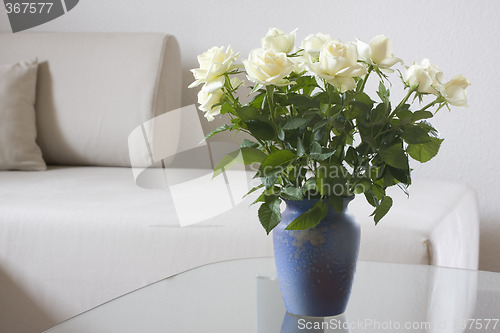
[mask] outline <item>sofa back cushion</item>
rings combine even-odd
[[[37,58],[39,63],[36,103],[37,140],[47,164],[72,165],[125,166],[130,166],[128,139],[130,133],[144,122],[163,113],[180,107],[181,69],[178,44],[172,36],[155,33],[4,33],[0,37],[0,63],[14,63],[23,59]],[[145,166],[151,162],[145,151],[138,151],[142,156],[135,156],[133,161],[144,161]]]
[[[10,65],[0,64],[0,170],[24,170],[28,171],[41,170],[46,170],[46,165],[42,157],[42,153],[39,147],[36,143],[36,128],[35,107],[37,70],[38,66],[36,59],[29,61],[23,61]]]

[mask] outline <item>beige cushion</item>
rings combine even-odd
[[[39,72],[36,108],[37,115],[38,142],[47,164],[73,165],[130,166],[128,135],[138,126],[159,114],[180,107],[181,71],[179,49],[174,37],[158,33],[38,33],[0,34],[0,63],[11,63],[20,59],[39,58]],[[147,151],[135,159],[149,166],[150,160]]]
[[[0,65],[0,170],[45,170],[46,166],[40,149],[36,142],[36,131],[35,106],[37,71],[38,65],[36,60],[27,62],[25,61],[10,65]]]

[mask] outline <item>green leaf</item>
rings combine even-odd
[[[223,104],[222,105],[220,111],[221,114],[232,113],[234,110],[230,103],[225,103]]]
[[[363,110],[360,108],[356,106],[355,106],[345,110],[343,114],[346,118],[350,120],[354,120],[355,118],[359,117]]]
[[[374,217],[375,224],[379,224],[378,223],[388,212],[392,206],[393,202],[392,198],[388,196],[384,196],[380,204],[374,211],[370,216],[374,216]]]
[[[416,125],[407,125],[402,128],[403,132],[403,139],[409,144],[421,144],[429,142],[431,139],[428,134],[426,130]]]
[[[379,83],[379,88],[377,92],[378,95],[383,103],[388,104],[389,102],[390,91],[387,89],[386,88],[384,84],[383,84],[381,80]]]
[[[291,186],[288,186],[281,191],[281,196],[286,199],[289,200],[291,200],[298,201],[303,199],[302,190],[299,188]]]
[[[267,234],[278,225],[281,220],[281,216],[280,207],[281,200],[277,197],[266,197],[264,203],[260,207],[258,211],[258,215],[259,219]]]
[[[402,120],[405,119],[413,119],[413,114],[410,110],[406,109],[402,109],[396,113],[397,117]]]
[[[249,131],[250,131],[252,136],[259,140],[272,140],[275,136],[275,132],[273,128],[270,124],[261,121],[257,121],[253,120],[254,121],[250,121],[246,122],[247,127]]]
[[[372,188],[372,183],[370,180],[366,179],[363,179],[357,183],[354,188],[354,191],[352,191],[356,194],[360,194],[364,193]]]
[[[364,193],[366,199],[369,204],[374,207],[378,207],[379,203],[378,199],[375,194],[373,190],[371,189],[365,192]]]
[[[256,120],[256,117],[259,111],[260,110],[252,106],[245,106],[238,108],[235,110],[239,118],[240,118],[244,121]]]
[[[344,197],[338,196],[330,196],[328,199],[330,204],[334,209],[337,213],[341,214],[344,208]]]
[[[254,94],[253,93],[262,89],[262,91],[264,91],[263,89],[265,86],[261,84],[256,84],[252,89],[250,94]]]
[[[321,154],[322,150],[322,148],[320,144],[318,142],[314,141],[313,141],[310,146],[310,152],[313,154]]]
[[[261,177],[260,179],[263,185],[265,186],[266,190],[268,190],[274,186],[276,182],[277,179],[275,175],[269,175],[271,176]]]
[[[244,148],[240,148],[242,159],[242,163],[246,165],[252,164],[255,163],[261,163],[266,159],[268,155],[267,155],[263,152],[255,148],[247,147],[242,147]]]
[[[359,106],[360,104],[364,107],[362,108],[371,109],[374,103],[371,99],[366,93],[362,92],[357,92],[352,95],[350,101],[349,98],[346,101],[346,103],[353,103],[358,105]]]
[[[371,118],[371,123],[377,125],[384,124],[387,119],[389,115],[389,105],[380,103],[377,106],[373,111]]]
[[[379,151],[378,153],[382,160],[387,164],[396,168],[405,170],[409,169],[408,159],[400,143],[397,143],[385,149]]]
[[[298,136],[297,143],[297,156],[300,157],[304,155],[305,154],[305,150],[302,139],[299,137]]]
[[[264,108],[263,104],[265,96],[265,92],[264,92],[255,96],[255,97],[249,104],[254,107],[257,108]],[[259,86],[258,84],[257,86]]]
[[[265,199],[266,197],[264,193],[262,193],[255,201],[250,204],[250,206],[255,204],[259,202],[265,202]]]
[[[259,169],[259,175],[266,177],[277,174],[283,170],[283,166],[289,163],[296,158],[295,154],[292,151],[283,149],[284,150],[279,150],[274,152],[269,155],[263,160],[261,165]]]
[[[381,200],[386,194],[385,193],[385,188],[382,187],[375,184],[374,184],[373,188],[373,192],[377,199],[377,200]],[[378,207],[378,202],[377,205]]]
[[[359,162],[358,155],[358,154],[355,148],[351,146],[350,146],[347,151],[345,156],[345,160],[349,165],[353,167],[357,166]]]
[[[316,178],[314,177],[312,177],[308,179],[304,182],[303,189],[304,193],[310,192],[315,193],[317,194],[318,192],[316,184]]]
[[[325,119],[323,119],[315,123],[313,127],[312,126],[312,130],[313,132],[327,125],[328,121]]]
[[[290,94],[287,96],[290,103],[291,104],[297,107],[302,108],[309,108],[314,105],[313,101],[310,97],[300,94]]]
[[[315,88],[317,87],[317,83],[315,78],[310,76],[299,76],[296,80],[296,84],[292,85],[291,88],[293,91],[297,91],[301,89],[303,89],[305,95],[310,95]]]
[[[325,127],[322,127],[315,131],[314,130],[313,141],[320,141],[324,139],[325,137],[325,131],[326,133]]]
[[[415,122],[424,119],[432,118],[433,116],[432,112],[428,111],[424,111],[420,110],[413,113],[413,121]]]
[[[287,175],[289,180],[291,184],[295,184],[295,186],[303,187],[299,184],[302,184],[305,179],[307,172],[307,171],[306,167],[300,164],[290,163],[287,170]]]
[[[223,157],[219,163],[215,166],[214,171],[213,177],[215,177],[222,173],[224,171],[228,169],[237,162],[238,157],[241,153],[239,148],[238,150],[232,152]]]
[[[286,122],[282,128],[284,130],[294,130],[304,126],[305,125],[311,120],[306,118],[300,118],[294,117],[292,118],[291,118]]]
[[[347,181],[346,176],[348,175],[348,171],[342,165],[334,163],[328,163],[326,164],[322,164],[317,168],[316,175],[316,185],[319,190],[321,195],[328,196],[332,196],[334,195],[341,196],[348,193],[347,185]]]
[[[310,152],[309,157],[314,160],[323,161],[330,157],[335,153],[335,149],[323,149],[319,143],[315,141],[311,144],[310,148]]]
[[[286,230],[303,230],[311,228],[315,226],[321,222],[326,216],[328,211],[328,205],[322,200],[320,200],[315,203],[311,209],[302,214],[290,223],[286,228]]]
[[[333,92],[331,91],[327,93],[326,91],[319,91],[313,95],[318,99],[319,99],[322,104],[326,103],[327,104],[341,104],[342,102],[342,94],[337,92]]]
[[[257,186],[253,187],[250,191],[246,193],[243,197],[244,198],[258,190],[264,187],[264,184],[260,184]]]
[[[281,129],[279,129],[277,134],[278,138],[279,139],[283,141],[285,140],[285,132]]]
[[[442,139],[431,137],[431,141],[427,143],[419,144],[409,144],[407,150],[408,154],[414,159],[422,163],[424,163],[432,159],[438,153],[440,146],[444,139]]]
[[[397,180],[392,173],[392,170],[398,170],[395,168],[391,168],[388,164],[386,168],[385,168],[383,176],[378,183],[380,185],[387,188],[397,184],[398,182]]]
[[[336,104],[330,108],[326,114],[327,117],[332,118],[336,116],[343,110],[343,106],[340,104]]]
[[[331,106],[330,104],[320,104],[320,112],[325,115],[327,114]]]
[[[438,133],[437,129],[433,127],[430,123],[424,120],[420,122],[419,121],[418,126],[419,126],[425,130],[426,130],[429,135],[433,137],[438,138],[439,133]]]
[[[213,177],[216,177],[224,171],[228,169],[237,162],[247,165],[255,163],[261,163],[266,159],[267,155],[261,151],[255,148],[243,147],[226,155],[217,165],[214,169],[214,173]]]
[[[231,128],[230,127],[230,126],[226,124],[225,124],[221,126],[220,126],[213,130],[205,136],[205,140],[207,140],[213,136],[217,134],[225,131]]]
[[[241,144],[240,148],[250,147],[251,148],[256,148],[260,145],[258,143],[251,141],[247,139],[243,139],[242,143]]]
[[[389,170],[391,175],[398,181],[402,183],[407,184],[409,185],[411,182],[410,174],[410,170],[405,170],[394,168],[388,165],[387,170]]]

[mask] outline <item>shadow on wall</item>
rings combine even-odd
[[[5,332],[28,333],[39,332],[41,328],[47,329],[56,324],[56,321],[52,319],[34,302],[30,298],[15,282],[0,269],[0,332]]]

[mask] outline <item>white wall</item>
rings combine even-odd
[[[226,0],[204,1],[186,0],[178,1],[156,0],[81,0],[77,7],[62,17],[32,30],[48,31],[154,31],[174,34],[179,41],[183,58],[184,76],[183,86],[187,86],[192,80],[189,69],[196,66],[196,55],[212,46],[230,44],[244,55],[252,48],[258,46],[259,39],[269,27],[275,26],[287,31],[299,27],[298,41],[310,33],[321,31],[346,41],[358,38],[368,41],[375,35],[384,34],[392,37],[396,55],[409,62],[427,57],[444,71],[448,79],[461,72],[473,83],[469,90],[470,108],[440,112],[434,123],[446,139],[437,158],[425,165],[414,165],[416,182],[420,177],[466,182],[478,191],[481,210],[481,269],[500,271],[500,206],[497,201],[499,197],[500,181],[495,172],[500,160],[500,153],[497,145],[500,120],[500,96],[497,83],[500,77],[499,55],[500,46],[497,34],[500,30],[500,2],[495,0],[471,1],[467,0],[415,1],[386,0],[370,1],[351,0],[347,1],[319,0],[309,2],[296,0],[280,1],[234,1]],[[188,105],[196,102],[195,91],[183,89],[183,104]],[[5,12],[0,13],[0,31],[10,31]]]

